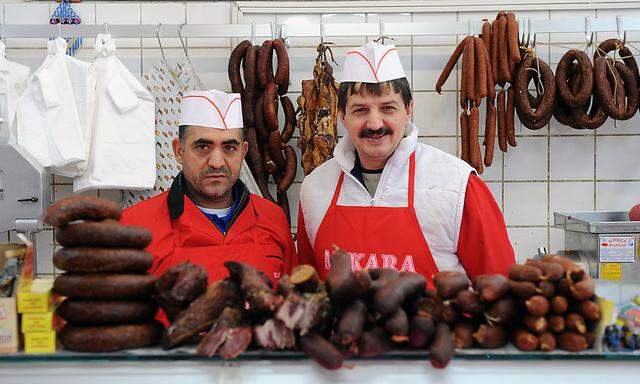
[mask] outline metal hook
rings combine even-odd
[[[384,22],[381,20],[379,20],[379,36],[381,40],[381,42],[384,46],[385,40],[385,35],[384,26]]]
[[[271,36],[272,40],[275,40],[276,38],[276,32],[277,26],[276,22],[271,22],[270,25]]]
[[[166,62],[166,59],[163,48],[161,44],[161,41],[159,33],[159,28],[160,30],[161,23],[158,23],[155,30],[156,35],[161,52],[163,62]]]
[[[324,40],[324,36],[325,32],[324,23],[321,19],[319,25],[319,26],[320,44],[324,45],[325,41]]]
[[[622,24],[622,16],[616,16],[616,27],[619,40],[621,40],[623,46],[625,45],[626,41],[626,31],[623,31]]]
[[[467,22],[468,31],[468,35],[471,36],[472,34],[472,26],[471,19],[468,19]]]
[[[104,30],[105,34],[109,35],[110,33],[109,27],[108,23],[104,23]]]
[[[255,21],[252,21],[251,24],[251,34],[250,41],[252,45],[255,45],[256,35],[256,25]]]
[[[190,60],[187,48],[184,40],[182,36],[182,31],[183,27],[188,23],[184,22],[186,23],[181,23],[178,27],[178,35],[186,57],[189,62],[190,62]]]
[[[587,49],[593,46],[595,32],[591,31],[591,20],[589,17],[585,17],[585,37],[587,41],[587,45],[586,47]]]
[[[527,35],[526,46],[529,47],[530,47],[531,39],[531,22],[532,24],[531,18],[528,18],[527,21]]]

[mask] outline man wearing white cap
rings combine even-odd
[[[186,261],[201,265],[207,270],[210,283],[228,275],[223,263],[230,260],[238,261],[252,265],[262,271],[274,282],[284,273],[288,273],[297,260],[288,222],[281,208],[268,200],[250,193],[239,177],[241,167],[248,145],[243,136],[243,125],[240,95],[211,90],[189,92],[183,97],[178,138],[173,141],[173,148],[178,163],[182,166],[182,170],[175,179],[169,191],[142,202],[126,210],[121,221],[126,224],[143,226],[152,231],[153,239],[147,250],[154,255],[154,263],[150,272],[159,276],[171,266]]]
[[[324,278],[330,266],[329,256],[334,244],[351,253],[353,269],[392,268],[402,271],[413,271],[429,276],[443,270],[465,271],[470,277],[487,273],[506,273],[514,258],[502,215],[489,189],[468,164],[457,158],[435,148],[418,142],[418,128],[410,122],[413,106],[411,91],[395,46],[371,42],[346,54],[339,92],[338,108],[341,120],[347,131],[334,150],[334,157],[316,169],[304,179],[301,189],[297,242],[299,262],[316,265]]]

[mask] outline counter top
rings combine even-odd
[[[235,360],[227,361],[195,355],[193,347],[164,351],[159,348],[147,348],[107,354],[79,353],[64,351],[49,355],[33,355],[17,354],[0,356],[0,380],[2,384],[29,383],[47,384],[52,383],[93,384],[122,383],[133,384],[196,383],[307,384],[347,382],[351,383],[362,382],[369,384],[386,383],[404,384],[417,383],[495,384],[500,383],[528,384],[555,383],[607,384],[636,382],[640,368],[640,353],[621,352],[604,354],[594,351],[570,353],[564,351],[523,353],[512,346],[497,350],[461,350],[445,369],[434,369],[428,361],[428,353],[423,351],[395,350],[377,358],[367,359],[353,358],[346,360],[343,369],[331,371],[322,368],[302,353],[293,351],[247,351]]]

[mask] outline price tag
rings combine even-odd
[[[600,269],[599,278],[602,280],[617,281],[621,281],[622,277],[622,267],[620,263],[600,263]]]
[[[601,235],[599,238],[599,261],[602,263],[631,263],[635,262],[636,246],[636,238],[632,235]]]

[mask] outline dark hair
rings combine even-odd
[[[189,125],[180,125],[178,131],[178,138],[180,142],[184,144],[184,140],[186,136],[186,132]],[[245,141],[245,129],[248,129],[246,128],[242,128],[241,131],[241,141]]]
[[[405,107],[408,108],[412,100],[412,96],[410,86],[408,81],[406,77],[379,83],[344,82],[340,83],[338,94],[338,108],[343,114],[345,112],[348,96],[358,93],[360,96],[371,95],[381,96],[384,93],[388,93],[391,87],[395,93],[400,93]]]

